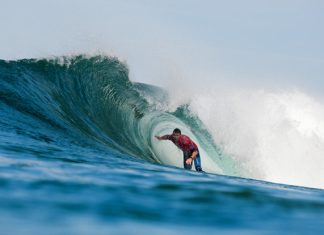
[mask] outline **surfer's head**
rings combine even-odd
[[[178,139],[181,135],[181,130],[177,128],[176,127],[173,131],[173,134],[172,134],[175,139],[178,140]]]

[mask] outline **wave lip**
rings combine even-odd
[[[219,151],[213,142],[212,138],[198,119],[190,113],[187,105],[179,106],[174,112],[168,111],[168,93],[162,89],[151,85],[131,82],[129,78],[129,70],[126,64],[114,57],[100,56],[88,57],[84,55],[70,57],[63,57],[51,59],[27,59],[15,61],[0,61],[0,89],[1,105],[4,111],[3,115],[9,117],[9,109],[19,113],[15,120],[8,118],[6,125],[22,129],[25,136],[29,133],[30,138],[39,138],[40,142],[51,142],[61,139],[74,139],[68,143],[82,146],[89,143],[105,147],[113,151],[118,151],[147,161],[182,167],[182,153],[169,143],[160,143],[154,139],[154,135],[168,133],[178,126],[195,139],[201,146],[207,171],[223,173],[222,164]],[[15,124],[23,121],[27,117],[34,125],[29,128]],[[37,135],[36,126],[42,126],[44,134]],[[56,141],[56,145],[63,144]]]

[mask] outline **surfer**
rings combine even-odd
[[[199,151],[197,146],[188,136],[184,135],[181,134],[181,130],[177,128],[176,128],[171,135],[158,136],[154,136],[159,140],[169,140],[173,142],[177,147],[183,151],[183,155],[184,159],[183,160],[184,168],[187,169],[191,170],[192,166],[192,162],[194,161],[196,171],[202,172],[200,156]]]

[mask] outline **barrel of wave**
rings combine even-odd
[[[212,160],[212,156],[209,156],[207,152],[203,149],[198,140],[186,125],[178,120],[176,123],[168,121],[162,121],[156,125],[152,132],[151,138],[152,148],[156,158],[163,164],[183,168],[183,155],[182,151],[175,146],[172,142],[167,140],[161,141],[158,140],[154,137],[155,135],[162,136],[166,134],[171,134],[175,128],[179,128],[183,134],[189,136],[198,146],[201,158],[202,167],[205,172],[222,174],[223,172],[216,163]],[[192,170],[195,170],[194,163],[193,164]]]

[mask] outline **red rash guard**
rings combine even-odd
[[[180,135],[178,141],[171,135],[165,135],[161,137],[163,139],[172,141],[175,145],[183,151],[186,152],[190,151],[194,151],[198,150],[198,148],[197,146],[188,136],[184,135]]]

